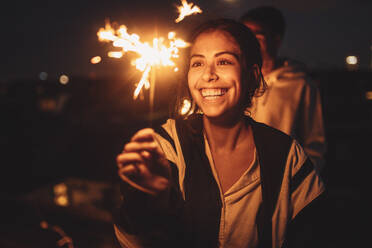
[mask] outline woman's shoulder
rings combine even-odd
[[[246,116],[245,114],[246,121],[254,128],[266,129],[268,132],[277,133],[284,133],[278,129],[275,128],[262,122],[257,121],[252,118],[248,113]]]
[[[255,138],[256,145],[261,142],[265,148],[270,147],[276,150],[277,149],[283,148],[283,146],[286,146],[285,151],[286,149],[288,153],[287,158],[293,160],[292,163],[293,165],[302,164],[308,159],[309,159],[300,143],[296,139],[280,130],[263,123],[255,121],[249,117]]]
[[[252,127],[254,138],[256,143],[265,143],[269,142],[270,146],[274,146],[282,144],[288,144],[288,146],[294,141],[293,137],[292,137],[288,135],[282,131],[266,124],[261,122],[258,122],[252,119],[251,117],[247,116],[246,118]]]

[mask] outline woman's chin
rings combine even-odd
[[[203,113],[205,117],[210,118],[219,118],[223,116],[224,114],[224,112],[220,110],[215,109],[211,109],[210,108],[202,110]]]

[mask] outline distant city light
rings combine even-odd
[[[367,91],[365,97],[366,95],[366,99],[368,100],[372,100],[372,91]]]
[[[63,195],[64,196],[59,196],[55,198],[55,202],[57,205],[65,207],[69,205],[68,197]]]
[[[346,59],[346,63],[350,65],[354,65],[358,64],[358,58],[355,56],[347,56]]]
[[[48,223],[45,221],[41,221],[40,224],[41,228],[46,229],[49,227]]]
[[[91,58],[90,62],[93,64],[97,64],[101,62],[101,57],[100,56],[96,56],[92,58]]]
[[[69,205],[69,201],[67,192],[68,190],[67,185],[63,183],[59,183],[61,184],[58,184],[53,187],[54,195],[54,201],[56,205],[60,206],[65,207]]]
[[[57,103],[55,99],[51,98],[41,98],[39,101],[39,108],[43,111],[48,112],[56,110],[57,106]]]
[[[47,80],[48,74],[45,72],[40,72],[39,76],[40,80],[44,80],[42,81]]]
[[[66,85],[69,81],[69,77],[66,75],[61,75],[59,79],[59,82],[62,84]]]
[[[57,194],[65,194],[67,191],[67,185],[63,183],[58,183],[60,184],[56,184],[53,188],[54,193]]]

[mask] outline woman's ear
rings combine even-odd
[[[255,64],[251,66],[249,75],[250,79],[249,93],[251,94],[251,98],[255,97],[256,96],[260,96],[264,93],[267,88],[267,84],[266,83],[260,67],[258,64]]]
[[[254,64],[252,67],[252,76],[256,83],[254,91],[254,96],[262,96],[266,90],[267,89],[267,85],[263,75],[260,67],[258,64]]]

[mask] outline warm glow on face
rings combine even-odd
[[[179,17],[174,21],[177,23],[181,21],[187,16],[194,14],[202,13],[202,10],[197,6],[192,3],[188,4],[186,0],[181,0],[182,5],[177,7],[179,13]]]
[[[356,65],[358,62],[358,58],[355,56],[347,56],[346,59],[346,63],[350,65]]]
[[[90,62],[92,63],[90,64],[97,64],[101,62],[101,57],[100,56],[96,56],[92,58],[91,58]]]
[[[126,26],[122,25],[119,29],[116,30],[111,27],[110,23],[106,23],[106,27],[100,29],[97,34],[100,41],[113,42],[113,46],[122,48],[122,52],[109,52],[110,57],[118,58],[122,57],[124,53],[129,51],[137,53],[139,57],[131,63],[139,70],[143,72],[142,76],[134,92],[134,99],[136,99],[143,87],[148,88],[150,87],[149,74],[153,66],[168,66],[175,67],[175,62],[171,59],[178,58],[179,48],[184,48],[189,45],[181,39],[177,39],[175,31],[168,34],[168,46],[165,45],[165,39],[161,37],[159,38],[154,38],[151,45],[149,43],[140,41],[140,36],[136,34],[128,34]]]

